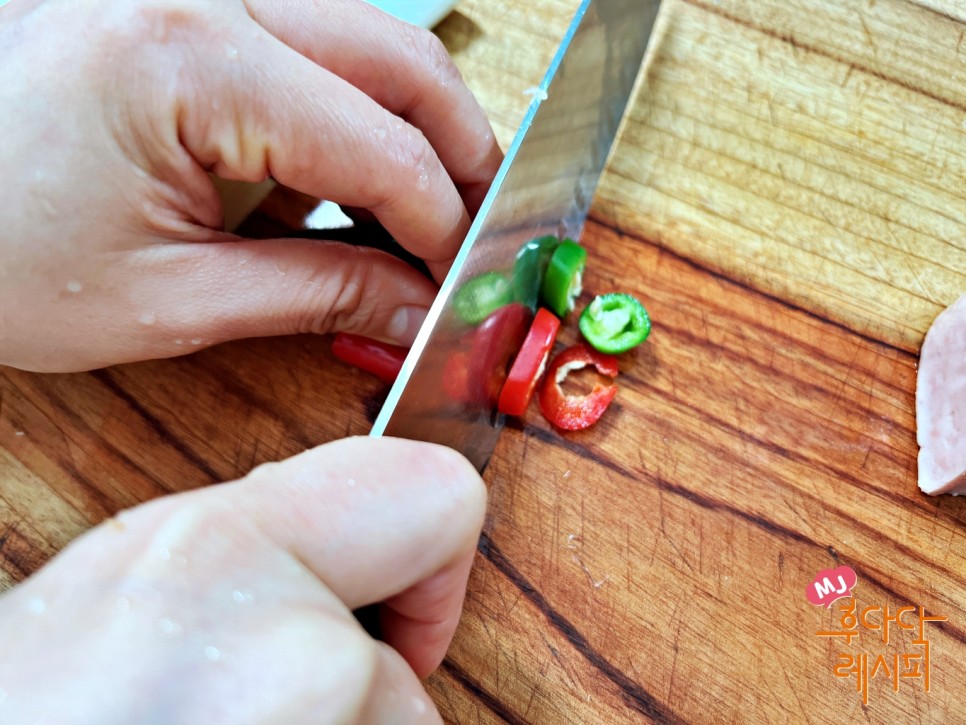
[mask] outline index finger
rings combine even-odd
[[[176,139],[201,168],[231,180],[260,181],[270,175],[285,185],[312,196],[371,210],[400,244],[426,262],[438,281],[444,276],[470,226],[469,214],[449,174],[423,132],[384,108],[354,86],[300,54],[246,17],[245,21],[231,24],[225,31],[231,62],[218,59],[226,54],[216,42],[195,51],[200,58],[194,83],[182,83],[172,121],[177,130]]]
[[[324,4],[317,2],[301,3],[297,6],[265,0],[244,0],[251,16],[269,32],[300,53],[358,88],[392,113],[404,118],[424,134],[460,192],[469,212],[475,214],[498,169],[503,157],[485,113],[463,79],[442,43],[432,33],[399,20],[360,0],[331,0]]]

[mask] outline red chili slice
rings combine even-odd
[[[542,413],[556,427],[566,430],[581,430],[594,424],[602,415],[616,395],[617,389],[616,384],[597,382],[591,392],[584,396],[566,395],[560,386],[570,372],[593,365],[600,374],[612,378],[618,375],[617,357],[601,353],[583,344],[578,344],[563,351],[554,359],[549,368],[544,382],[539,392],[539,402]]]
[[[393,383],[398,375],[409,350],[404,347],[384,343],[362,336],[341,332],[335,336],[332,346],[332,351],[335,357],[348,364],[375,375],[387,383]]]
[[[496,310],[474,331],[468,364],[470,398],[482,404],[496,405],[507,375],[507,371],[511,360],[523,344],[532,316],[531,310],[521,303],[511,303]]]
[[[442,387],[447,396],[454,402],[463,403],[470,402],[469,375],[469,354],[461,350],[456,350],[447,358],[442,375]]]
[[[499,397],[498,409],[501,413],[519,417],[525,413],[538,382],[543,373],[560,325],[560,320],[548,310],[541,308],[536,315],[525,340],[513,364]]]

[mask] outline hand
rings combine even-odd
[[[16,0],[0,9],[0,170],[0,363],[38,371],[76,371],[127,361],[178,355],[225,340],[243,337],[344,330],[409,345],[436,292],[433,283],[406,265],[382,253],[309,240],[251,241],[223,233],[220,200],[207,172],[232,180],[259,181],[270,175],[283,184],[316,197],[370,210],[405,248],[424,259],[439,280],[448,267],[502,158],[491,128],[440,43],[431,34],[395,20],[360,0],[318,0],[284,3],[267,0]]]
[[[447,448],[400,440],[359,438],[331,443],[283,462],[260,467],[241,481],[154,501],[119,515],[79,539],[32,577],[0,598],[0,721],[74,723],[439,722],[438,713],[418,681],[440,664],[456,626],[485,508],[485,488],[471,465]],[[351,610],[380,600],[384,643],[370,639],[354,618]]]

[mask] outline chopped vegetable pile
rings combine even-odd
[[[550,423],[563,430],[579,430],[589,427],[599,420],[616,395],[617,385],[613,382],[619,371],[616,355],[625,353],[645,341],[651,332],[650,317],[642,304],[630,294],[616,293],[597,296],[583,311],[577,324],[586,342],[563,349],[548,365],[561,320],[573,310],[582,290],[582,281],[587,259],[586,249],[569,238],[561,241],[553,237],[541,237],[528,243],[521,249],[514,267],[512,284],[515,301],[528,305],[536,311],[536,316],[507,376],[498,401],[498,410],[506,415],[523,416],[536,390],[541,411]],[[563,386],[570,372],[588,367],[594,369],[601,378],[586,395],[567,394]]]
[[[467,281],[454,294],[452,304],[456,326],[455,344],[442,371],[442,389],[454,405],[495,405],[501,414],[523,417],[535,393],[542,413],[557,428],[571,431],[585,429],[599,420],[617,394],[618,356],[646,341],[652,328],[648,312],[635,297],[621,292],[596,296],[579,316],[578,326],[585,342],[567,348],[550,360],[562,319],[572,312],[581,293],[588,251],[574,240],[543,236],[526,243],[518,253],[511,273],[485,272]],[[340,333],[332,348],[338,358],[392,382],[401,368],[407,350]],[[600,378],[586,395],[568,394],[563,387],[571,371],[591,367]]]

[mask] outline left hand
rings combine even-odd
[[[254,241],[223,233],[221,203],[207,171],[232,180],[259,181],[267,177],[312,196],[371,211],[400,244],[427,263],[439,281],[452,261],[502,157],[487,120],[440,42],[430,33],[395,20],[362,0],[318,0],[282,3],[269,0],[15,0],[0,10],[0,364],[38,371],[75,371],[142,359],[175,356],[233,338],[345,330],[409,346],[437,290],[432,281],[390,255],[336,243],[293,239]]]

